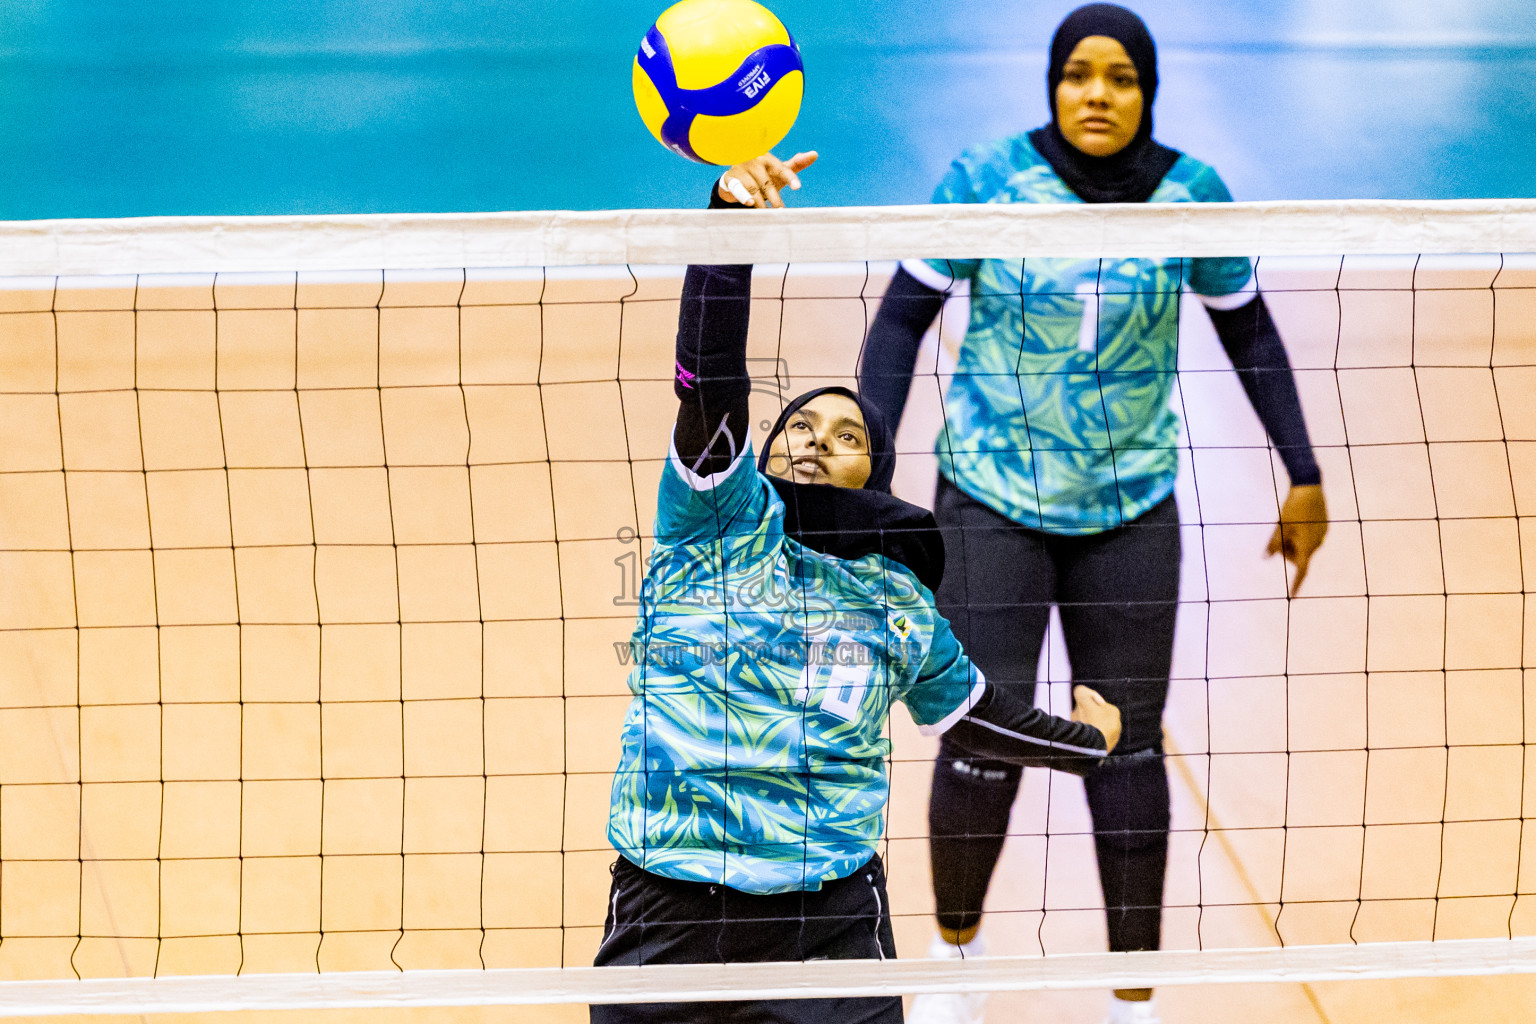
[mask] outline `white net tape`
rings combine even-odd
[[[149,274],[209,271],[287,271],[683,264],[691,262],[814,263],[936,257],[1100,256],[1135,255],[1177,256],[1536,252],[1536,200],[1362,201],[1349,200],[1191,204],[958,205],[787,209],[765,215],[750,211],[638,211],[68,220],[0,223],[0,276]]]
[[[193,1013],[250,1010],[339,1009],[697,1001],[789,997],[818,998],[952,992],[1020,992],[1058,989],[1163,987],[1185,985],[1300,983],[1536,973],[1536,938],[1248,949],[1052,955],[1044,957],[986,957],[969,960],[818,961],[796,964],[791,972],[778,963],[590,968],[381,972],[15,982],[0,983],[0,1017],[76,1014]]]

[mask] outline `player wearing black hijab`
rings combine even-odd
[[[632,643],[631,691],[610,805],[608,837],[617,854],[598,966],[823,959],[877,959],[896,955],[880,855],[889,790],[887,719],[898,700],[925,732],[949,735],[975,755],[1083,774],[1097,767],[1119,738],[1119,712],[1084,686],[1072,721],[1045,714],[1011,690],[995,691],[975,669],[934,607],[933,591],[944,574],[944,545],[931,513],[889,493],[895,466],[894,436],[878,409],[846,387],[820,388],[790,402],[769,432],[760,459],[752,460],[746,355],[752,267],[688,266],[681,296],[673,383],[679,408],[658,487],[656,527]],[[901,1024],[900,996],[830,999],[593,1005],[593,1024],[673,1024],[684,1019],[779,1024]],[[786,165],[769,156],[741,168],[788,180],[816,157],[801,153]],[[727,204],[717,188],[710,205]]]
[[[872,326],[860,370],[860,389],[894,425],[901,421],[920,341],[956,280],[969,280],[971,321],[945,401],[935,514],[946,541],[948,569],[936,600],[970,654],[993,681],[1031,694],[1051,606],[1058,606],[1075,682],[1093,685],[1124,710],[1126,731],[1115,756],[1085,779],[1112,951],[1157,949],[1168,843],[1169,797],[1160,723],[1167,694],[1179,581],[1179,516],[1173,495],[1180,424],[1169,404],[1176,371],[1180,293],[1187,288],[1205,303],[1222,343],[1292,480],[1269,550],[1295,563],[1298,586],[1326,528],[1326,509],[1288,358],[1246,259],[1081,260],[1033,259],[905,261],[895,274]],[[1154,141],[1151,110],[1158,83],[1155,45],[1140,17],[1117,5],[1096,2],[1071,12],[1052,39],[1047,79],[1053,120],[1039,129],[970,150],[955,161],[934,198],[938,202],[1229,202],[1231,198],[1213,168]],[[942,739],[930,803],[932,869],[940,934],[932,955],[976,955],[983,901],[1001,850],[1022,771],[1015,766],[978,759]],[[913,1007],[913,1024],[980,1022],[981,996],[922,996]],[[1155,1021],[1149,990],[1121,990],[1112,1006],[1112,1021]]]
[[[1047,81],[1052,115],[1052,122],[1029,133],[1029,140],[1073,193],[1086,203],[1147,202],[1182,154],[1153,140],[1151,109],[1158,85],[1155,46],[1146,26],[1137,15],[1117,5],[1100,3],[1080,7],[1064,20],[1053,37],[1049,58]],[[1063,134],[1057,96],[1074,52],[1084,40],[1095,37],[1118,42],[1136,73],[1136,86],[1142,97],[1142,114],[1129,141],[1121,149],[1101,155],[1083,151]]]

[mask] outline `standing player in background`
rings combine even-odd
[[[903,262],[886,293],[869,335],[860,372],[861,391],[894,426],[902,416],[921,339],[956,280],[970,281],[970,324],[945,401],[936,512],[950,558],[937,606],[993,684],[1031,694],[1051,605],[1058,606],[1075,682],[1095,686],[1123,710],[1124,736],[1115,756],[1085,778],[1112,951],[1158,948],[1169,829],[1169,790],[1162,749],[1161,720],[1169,682],[1180,568],[1179,517],[1174,498],[1179,422],[1169,403],[1176,370],[1181,288],[1198,294],[1292,482],[1268,549],[1294,563],[1297,588],[1326,530],[1327,509],[1287,355],[1245,258],[1182,260],[986,260]],[[1053,36],[1048,69],[1050,125],[962,153],[938,188],[935,203],[1220,202],[1232,198],[1213,168],[1153,141],[1151,108],[1158,84],[1154,42],[1138,16],[1114,4],[1090,4],[1069,14]],[[947,739],[941,742],[930,802],[931,855],[939,929],[932,956],[977,955],[983,901],[1001,850],[1022,770],[1017,765],[974,758]],[[919,996],[913,1024],[980,1022],[982,996]],[[1155,1021],[1150,990],[1120,990],[1112,1004],[1111,1021]]]
[[[746,358],[751,266],[689,266],[681,298],[674,389],[681,402],[658,492],[656,535],[634,636],[635,659],[609,818],[609,838],[618,853],[598,965],[884,958],[895,954],[878,845],[888,796],[886,722],[893,701],[902,701],[925,731],[945,733],[976,755],[1085,773],[1100,764],[1119,736],[1119,713],[1088,688],[1079,688],[1075,723],[1042,713],[1012,690],[994,691],[973,668],[935,607],[931,589],[943,574],[944,546],[931,514],[889,494],[895,458],[893,438],[877,411],[846,387],[819,388],[787,404],[755,460],[750,439]],[[594,1023],[706,1021],[900,1024],[900,997],[592,1006]],[[770,156],[731,169],[711,195],[711,207],[725,206],[731,194],[772,206],[816,156],[810,152],[783,163]]]

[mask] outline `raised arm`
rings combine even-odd
[[[898,426],[908,397],[915,364],[922,338],[942,309],[946,293],[919,280],[900,264],[882,299],[861,354],[858,376],[860,393],[875,404],[893,430]]]
[[[751,385],[746,365],[752,267],[748,265],[690,266],[685,273],[676,344],[674,390],[680,402],[673,440],[681,463],[698,476],[709,476],[727,470],[750,439],[748,400]],[[753,206],[781,205],[778,188],[799,188],[797,173],[815,161],[816,153],[801,153],[784,162],[768,155],[728,169],[711,191],[709,209],[727,208],[748,198]]]
[[[673,389],[680,401],[673,441],[681,463],[699,477],[707,477],[727,470],[749,439],[748,397],[750,388],[745,355],[750,303],[751,265],[689,266],[685,274],[677,338]]]

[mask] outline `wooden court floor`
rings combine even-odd
[[[0,671],[0,977],[588,964],[600,936],[611,859],[602,831],[626,690],[617,650],[633,624],[633,571],[646,543],[673,404],[668,377],[679,275],[675,272],[90,280],[0,289]],[[1163,943],[1180,948],[1536,934],[1536,603],[1536,272],[1508,260],[1265,262],[1260,275],[1294,362],[1334,521],[1301,595],[1286,601],[1283,568],[1262,556],[1284,478],[1198,306],[1185,310],[1179,395],[1189,443],[1178,488],[1185,556],[1172,694],[1165,723],[1175,806]],[[1028,772],[989,904],[990,949],[1000,954],[1102,950],[1103,918],[1080,783]],[[846,382],[883,278],[859,266],[759,271],[751,343],[755,413],[819,383]],[[1166,1021],[1515,1021],[1536,998],[1527,978],[1167,989]],[[932,748],[899,710],[892,716],[893,792],[886,847],[899,950],[922,956],[930,934],[925,815]],[[930,337],[901,438],[898,494],[930,501],[939,387],[964,316],[952,305],[941,341]],[[1103,992],[995,996],[992,1019],[1099,1020]],[[585,1011],[572,1008],[369,1013],[369,1019],[579,1020]],[[1042,656],[1042,698],[1063,711],[1071,669],[1054,634]]]

